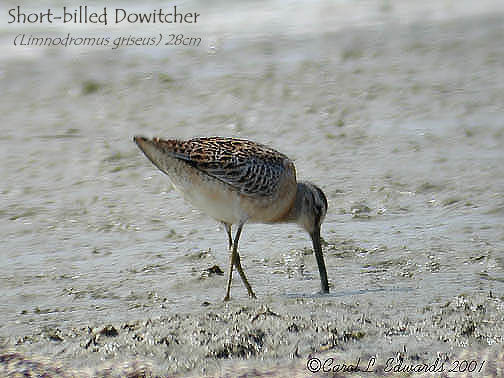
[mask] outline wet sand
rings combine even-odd
[[[503,13],[410,23],[390,22],[318,33],[215,39],[211,45],[170,51],[123,49],[111,51],[86,50],[73,54],[58,49],[44,50],[36,60],[21,56],[0,60],[1,167],[2,171],[0,219],[0,287],[1,303],[0,346],[4,357],[10,350],[34,360],[57,361],[66,368],[86,372],[111,366],[119,372],[125,361],[137,361],[155,375],[229,375],[292,371],[304,375],[309,357],[352,363],[375,358],[377,375],[390,357],[411,365],[446,361],[445,373],[461,355],[483,364],[481,374],[494,375],[504,336],[504,190],[504,46]],[[135,147],[130,137],[137,134],[185,138],[200,135],[240,136],[268,144],[295,159],[299,179],[310,179],[326,191],[330,208],[322,230],[331,295],[318,296],[318,272],[308,236],[293,226],[246,225],[241,242],[242,264],[259,299],[249,300],[239,278],[235,276],[231,303],[222,303],[226,277],[207,270],[215,265],[227,271],[226,232],[201,213],[192,210]],[[9,367],[6,358],[1,359],[0,369]]]

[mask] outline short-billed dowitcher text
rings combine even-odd
[[[217,137],[195,138],[187,141],[175,140],[150,139],[140,136],[135,136],[134,141],[150,161],[163,172],[167,174],[176,190],[180,192],[188,202],[208,215],[223,223],[227,232],[230,252],[230,263],[225,300],[229,301],[233,267],[235,266],[250,296],[256,298],[242,268],[238,251],[238,242],[245,223],[264,223],[268,224],[292,222],[301,226],[310,234],[320,274],[322,293],[329,293],[329,285],[321,246],[320,229],[328,208],[327,200],[322,190],[310,182],[297,182],[294,164],[287,156],[271,148],[248,140],[231,138]],[[238,225],[233,242],[231,230],[231,225]]]

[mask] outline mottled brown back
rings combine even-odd
[[[294,165],[287,156],[269,147],[248,140],[222,137],[203,137],[185,141],[175,140],[164,140],[154,137],[153,142],[166,153],[183,161],[202,172],[231,186],[242,194],[260,196],[269,196],[277,191],[282,177],[285,173],[295,174]]]

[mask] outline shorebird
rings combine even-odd
[[[206,137],[187,140],[165,140],[158,138],[148,139],[141,136],[135,136],[134,141],[152,163],[168,176],[173,185],[189,203],[223,224],[227,232],[229,249],[231,254],[225,301],[230,300],[230,295],[233,267],[237,269],[250,297],[256,297],[242,267],[238,250],[238,244],[244,223],[296,223],[306,230],[311,237],[320,275],[322,293],[329,293],[329,287],[324,259],[321,246],[320,229],[326,214],[328,205],[326,197],[320,188],[310,182],[297,182],[295,166],[287,156],[267,146],[244,139],[217,137]],[[233,241],[231,225],[237,225],[236,233]]]

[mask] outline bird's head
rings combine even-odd
[[[296,201],[297,212],[296,223],[303,227],[307,232],[311,234],[318,229],[319,230],[327,212],[328,205],[326,197],[324,193],[320,188],[313,184],[308,182],[298,182]]]

